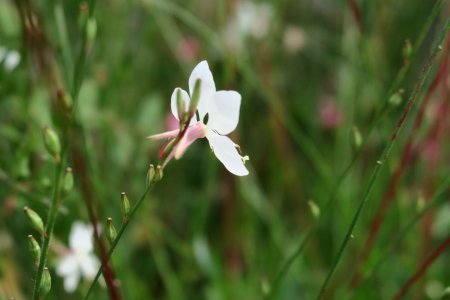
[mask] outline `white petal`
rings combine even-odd
[[[58,263],[56,269],[56,273],[61,276],[67,276],[73,273],[77,273],[78,271],[78,262],[74,254],[68,254],[64,256],[63,256]]]
[[[72,251],[76,252],[87,253],[91,252],[93,249],[93,230],[92,226],[88,225],[84,225],[83,223],[79,222],[75,222],[72,226],[71,232],[69,238],[69,245]]]
[[[180,91],[181,91],[181,95],[185,105],[186,111],[188,110],[190,102],[190,98],[187,92],[184,90],[180,88],[175,88],[172,94],[171,99],[171,110],[174,117],[178,120],[179,120],[178,114],[177,101],[177,92]]]
[[[12,51],[9,51],[4,60],[4,68],[8,71],[12,71],[19,63],[21,58],[20,53],[14,50],[10,50]]]
[[[241,101],[241,96],[238,92],[234,91],[219,91],[214,94],[213,100],[213,104],[210,109],[209,114],[209,118],[207,126],[212,129],[217,131],[219,134],[226,135],[232,132],[236,127],[238,123],[239,119],[239,112]]]
[[[75,272],[68,275],[64,278],[64,290],[69,293],[74,292],[76,289],[79,281],[80,275],[78,272]]]
[[[201,86],[200,99],[199,103],[197,107],[201,120],[204,119],[203,118],[209,110],[209,106],[216,89],[214,81],[213,76],[206,61],[202,61],[194,68],[190,76],[189,81],[189,87],[190,95],[193,95],[194,86],[197,79],[201,79]]]
[[[231,141],[228,137],[219,135],[209,130],[207,136],[210,146],[213,150],[217,158],[222,162],[226,169],[235,175],[240,176],[244,176],[249,174],[249,173],[244,164],[241,157],[237,151],[235,143]]]
[[[90,254],[82,257],[79,261],[80,266],[81,270],[82,273],[85,278],[93,278],[96,274],[100,266],[100,263],[96,256],[92,254]]]

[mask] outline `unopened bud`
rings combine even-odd
[[[92,48],[96,37],[97,31],[97,24],[95,18],[90,18],[87,20],[86,27],[86,52],[90,52]]]
[[[354,126],[352,128],[351,138],[352,136],[351,142],[352,146],[356,152],[357,151],[361,148],[363,142],[361,134],[358,127]]]
[[[108,218],[107,221],[107,227],[106,234],[108,239],[110,243],[110,244],[114,244],[113,243],[117,236],[117,231],[112,221],[112,218]]]
[[[28,235],[28,247],[33,257],[36,268],[37,267],[39,266],[41,250],[40,251],[40,247],[38,243],[32,235]]]
[[[403,101],[403,97],[402,96],[405,90],[401,89],[392,95],[390,97],[388,101],[389,105],[393,106],[391,107],[396,107],[400,105]]]
[[[191,99],[188,113],[189,117],[192,117],[196,111],[200,99],[201,89],[201,84],[202,84],[200,79],[197,79],[195,82]]]
[[[128,219],[129,214],[131,209],[130,206],[130,204],[125,192],[122,192],[121,195],[121,202],[123,213],[123,223],[125,223]]]
[[[420,194],[417,199],[416,206],[416,210],[418,213],[422,212],[425,207],[426,203],[426,202],[422,194]]]
[[[308,200],[308,204],[312,214],[315,219],[318,219],[320,216],[320,209],[314,201],[310,200],[309,202]]]
[[[155,177],[155,181],[160,181],[163,177],[163,170],[161,166],[159,164],[156,168]]]
[[[64,179],[63,190],[66,193],[70,192],[72,190],[74,182],[73,173],[71,168],[69,167],[65,169],[67,170],[66,171]]]
[[[182,97],[182,94],[181,89],[177,88],[176,97],[177,105],[178,117],[180,124],[183,124],[185,122],[186,112],[186,106],[184,101]]]
[[[408,61],[410,59],[412,52],[412,45],[409,39],[406,39],[402,50],[402,54],[404,59]]]
[[[45,235],[44,224],[41,217],[33,210],[27,207],[24,207],[24,211],[30,221],[31,224],[33,228],[40,232],[41,234]]]
[[[150,163],[149,168],[147,172],[146,181],[147,185],[150,185],[151,183],[154,179],[155,173],[155,169],[153,164],[151,164]]]
[[[40,294],[42,298],[46,296],[51,289],[51,277],[49,269],[46,267],[44,267],[44,268],[41,281],[40,290]]]
[[[59,161],[59,156],[61,151],[61,147],[59,138],[55,131],[46,125],[44,128],[43,135],[44,143],[46,148],[50,155],[54,157],[56,159],[55,160]]]

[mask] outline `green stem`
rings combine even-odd
[[[129,217],[125,223],[123,223],[118,232],[116,238],[112,244],[105,261],[100,267],[98,271],[89,288],[87,293],[83,299],[87,300],[91,294],[95,285],[97,282],[101,274],[104,267],[105,267],[104,263],[106,264],[110,259],[112,254],[116,248],[122,236],[129,224],[135,214],[145,198],[151,189],[152,189],[156,182],[155,180],[152,180],[143,193],[138,201],[134,206],[129,215]]]
[[[46,264],[47,257],[50,240],[51,238],[56,220],[59,204],[58,202],[60,198],[62,188],[61,181],[63,174],[63,162],[65,159],[66,149],[63,149],[61,160],[56,163],[56,167],[54,177],[52,199],[48,216],[45,231],[41,248],[41,252],[38,269],[37,270],[35,279],[35,283],[33,291],[33,300],[39,300],[40,287],[42,279],[44,268]]]
[[[363,280],[369,281],[376,272],[386,260],[389,256],[396,248],[403,239],[411,230],[416,223],[432,208],[444,201],[448,199],[442,196],[448,189],[450,186],[450,175],[447,175],[437,189],[434,194],[424,207],[417,213],[393,239],[393,243],[388,246],[380,256],[380,257],[374,265],[374,267],[365,274],[366,279],[363,278]]]
[[[445,38],[450,27],[450,18],[449,18],[440,36],[438,44],[434,49],[426,64],[423,68],[421,74],[407,103],[390,140],[384,149],[377,163],[369,181],[369,183],[349,227],[342,243],[330,269],[324,281],[316,299],[322,299],[326,290],[328,284],[335,272],[342,258],[344,252],[351,238],[354,229],[367,202],[371,193],[373,187],[383,166],[389,157],[392,149],[403,126],[416,100],[420,94],[422,88],[430,72],[438,53],[442,50],[442,43]]]

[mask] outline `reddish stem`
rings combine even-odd
[[[414,155],[417,148],[414,144],[414,140],[421,125],[425,114],[425,109],[428,105],[432,95],[441,82],[445,82],[448,64],[448,60],[444,59],[441,64],[437,73],[426,95],[424,100],[421,104],[417,117],[416,117],[413,129],[410,134],[407,141],[399,164],[395,170],[381,203],[372,221],[367,239],[363,247],[362,253],[360,257],[358,265],[362,266],[369,256],[373,248],[377,236],[385,216],[393,201],[399,181],[406,168],[411,165],[415,158]],[[361,278],[361,270],[358,270],[351,281],[351,286],[354,288],[359,285]],[[404,116],[402,116],[398,124],[404,121]],[[396,137],[395,133],[392,138],[393,139],[397,138]],[[435,121],[439,124],[439,119]]]
[[[399,300],[403,298],[414,284],[422,277],[425,275],[427,270],[431,265],[446,249],[450,244],[450,235],[446,240],[427,257],[419,267],[417,270],[403,286],[400,290],[391,300]]]

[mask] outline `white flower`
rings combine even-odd
[[[206,137],[210,146],[217,158],[221,161],[228,171],[239,176],[244,176],[249,174],[244,164],[248,157],[242,157],[237,150],[238,146],[229,138],[226,135],[231,133],[237,126],[239,119],[239,112],[241,100],[241,95],[235,91],[216,91],[215,85],[212,74],[206,61],[202,61],[195,67],[190,76],[189,81],[189,87],[190,95],[192,96],[195,83],[198,79],[201,81],[200,96],[197,108],[199,119],[197,120],[193,117],[186,132],[183,137],[167,159],[166,164],[174,155],[176,159],[180,158],[186,149],[197,139]],[[186,108],[189,108],[190,98],[188,93],[180,88],[176,88],[173,93],[171,99],[171,108],[173,116],[178,119],[177,102],[177,94],[180,90]],[[151,139],[175,138],[179,132],[178,129],[147,137]]]
[[[99,261],[93,253],[94,248],[93,241],[93,230],[92,226],[84,224],[80,222],[75,222],[72,226],[69,238],[69,245],[70,249],[59,261],[56,269],[57,275],[64,277],[64,289],[68,292],[72,292],[76,289],[81,276],[88,279],[92,279],[96,274],[100,265]]]
[[[229,21],[225,30],[225,39],[228,45],[234,50],[240,50],[243,46],[244,41],[247,37],[251,37],[255,39],[262,39],[267,33],[270,27],[271,22],[273,18],[273,9],[271,5],[263,2],[256,4],[250,1],[238,1],[236,5],[235,14]]]
[[[18,52],[14,50],[7,51],[5,47],[0,47],[0,62],[1,64],[3,60],[3,66],[5,70],[9,72],[15,69],[20,62],[21,57],[19,52]]]

